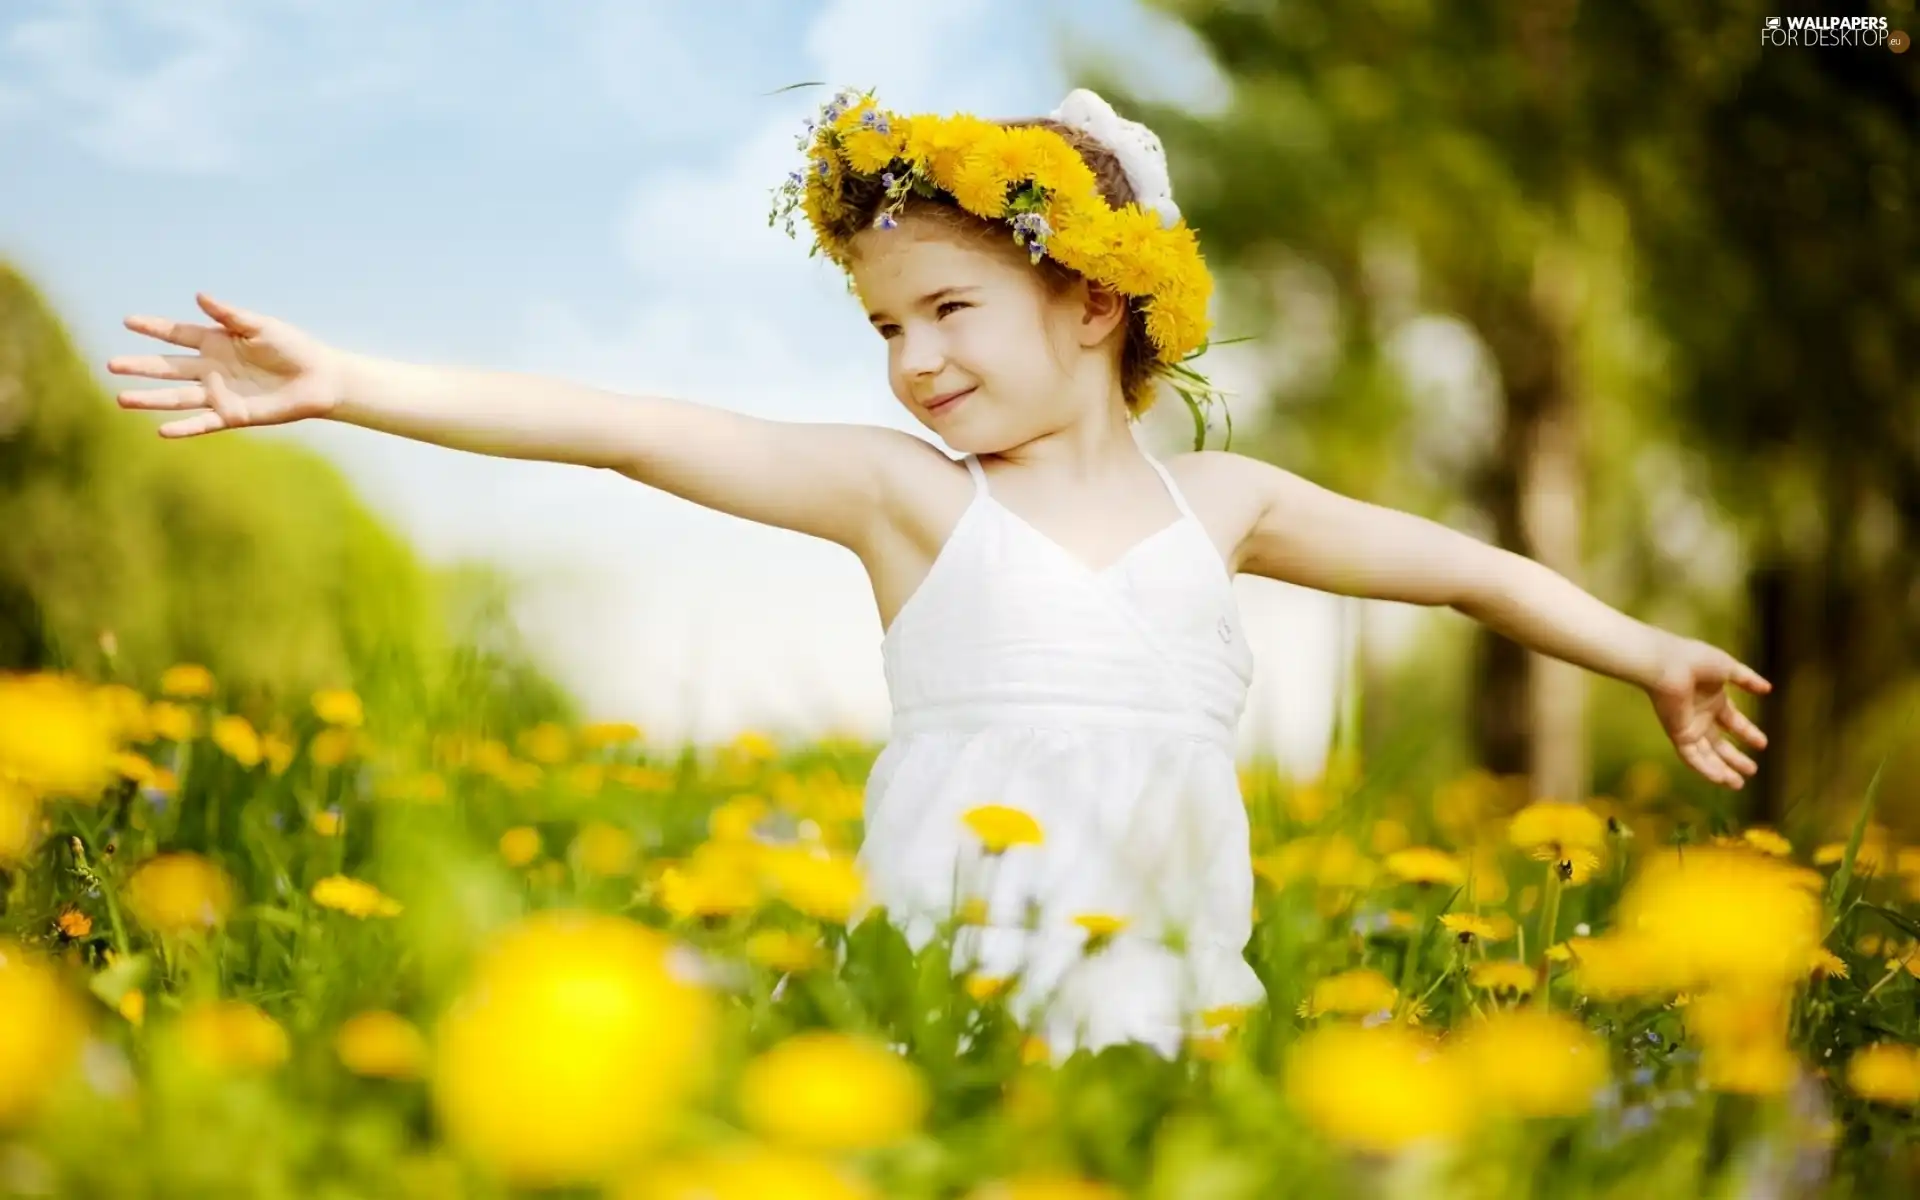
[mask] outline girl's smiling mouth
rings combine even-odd
[[[944,411],[973,392],[975,387],[968,388],[938,396],[926,403],[925,409],[928,414]]]

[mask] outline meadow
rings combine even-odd
[[[1287,779],[1268,762],[1242,768],[1259,891],[1250,960],[1269,988],[1269,1006],[1202,1014],[1177,1059],[1127,1045],[1056,1061],[1008,1013],[1022,982],[952,971],[947,933],[918,954],[864,903],[856,852],[870,745],[784,743],[751,733],[717,749],[657,745],[633,725],[530,722],[515,728],[371,709],[350,689],[323,690],[271,711],[237,711],[210,670],[184,662],[150,691],[55,673],[0,675],[0,1191],[14,1195],[339,1197],[602,1196],[631,1200],[902,1197],[1028,1200],[1301,1196],[1910,1196],[1919,1185],[1920,848],[1898,846],[1874,819],[1871,785],[1834,841],[1728,825],[1662,761],[1638,764],[1613,795],[1566,805],[1484,772],[1408,790],[1341,748],[1322,778]],[[1045,844],[1033,818],[983,797],[967,818],[983,864]],[[1130,934],[1112,913],[1081,917],[1089,957]]]

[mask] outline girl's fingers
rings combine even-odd
[[[1744,777],[1754,775],[1758,767],[1751,758],[1729,741],[1718,738],[1711,738],[1711,743],[1721,759]]]
[[[161,437],[170,439],[196,436],[221,430],[227,428],[227,424],[218,412],[207,411],[182,420],[170,422],[161,426],[158,432]]]
[[[1749,667],[1735,660],[1730,667],[1729,678],[1734,684],[1754,694],[1766,694],[1772,690],[1772,684]]]
[[[1739,778],[1708,746],[1703,740],[1688,742],[1681,750],[1682,756],[1698,773],[1713,782],[1735,787],[1741,786]]]
[[[168,318],[143,315],[133,315],[125,318],[123,322],[128,329],[194,350],[200,348],[207,335],[215,331],[211,327],[172,320]]]
[[[229,331],[243,337],[251,337],[260,334],[264,319],[255,313],[222,303],[205,293],[199,293],[196,298],[202,309],[217,320]]]
[[[183,411],[208,408],[206,390],[198,385],[180,388],[150,389],[120,393],[116,399],[122,408],[151,411]]]
[[[1718,717],[1718,724],[1757,749],[1764,749],[1767,744],[1767,737],[1749,718],[1729,702],[1721,711]]]
[[[169,380],[196,380],[202,378],[206,367],[206,361],[198,356],[174,355],[138,355],[118,357],[108,360],[107,367],[110,373]]]

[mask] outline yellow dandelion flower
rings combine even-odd
[[[373,916],[389,917],[398,915],[403,907],[371,884],[342,875],[331,875],[316,882],[310,891],[311,899],[320,906],[363,919]]]
[[[149,720],[152,731],[159,739],[176,742],[189,741],[197,735],[198,722],[193,710],[179,705],[163,701],[154,703],[149,709]]]
[[[210,731],[211,740],[227,755],[242,766],[250,769],[259,765],[263,757],[263,747],[259,734],[244,717],[236,714],[224,714],[214,721]]]
[[[857,174],[869,175],[881,172],[904,153],[911,133],[911,118],[888,113],[885,126],[860,124],[842,134],[841,151],[849,167]]]
[[[553,766],[565,762],[572,753],[572,737],[567,730],[556,722],[545,721],[521,732],[517,739],[519,748],[529,759],[547,766]]]
[[[613,1200],[756,1200],[777,1197],[787,1200],[878,1200],[878,1193],[855,1173],[826,1157],[751,1144],[648,1164],[636,1172],[626,1186],[610,1194]]]
[[[1774,830],[1764,827],[1753,827],[1742,831],[1741,838],[1749,845],[1765,853],[1779,857],[1786,857],[1792,854],[1793,847],[1787,839]]]
[[[709,833],[717,841],[745,841],[752,840],[759,825],[771,813],[767,802],[757,795],[742,794],[733,797],[715,808],[709,818]]]
[[[1844,960],[1824,947],[1820,947],[1813,952],[1810,973],[1815,978],[1835,978],[1844,979],[1849,977],[1849,970]]]
[[[631,867],[635,851],[635,840],[628,831],[605,821],[593,821],[580,830],[574,840],[572,849],[581,868],[588,874],[605,878],[625,874]]]
[[[917,1070],[885,1045],[852,1035],[819,1031],[792,1036],[746,1065],[739,1083],[739,1109],[749,1127],[773,1141],[797,1149],[830,1152],[846,1152],[878,1148],[899,1142],[918,1132],[930,1107],[930,1095]]]
[[[196,663],[180,663],[166,669],[160,678],[159,690],[163,695],[183,699],[203,699],[211,696],[215,689],[215,680],[210,670],[204,666]]]
[[[1694,990],[1713,983],[1783,986],[1804,976],[1820,939],[1820,901],[1778,860],[1752,852],[1701,846],[1652,857],[1622,896],[1617,913],[1618,928],[1645,943],[1656,983],[1664,990]]]
[[[1043,844],[1044,835],[1040,825],[1031,815],[1021,810],[1003,805],[991,804],[973,808],[962,817],[968,828],[981,840],[988,853],[999,854],[1015,846]]]
[[[429,1083],[435,1112],[449,1142],[513,1184],[536,1188],[598,1182],[630,1163],[672,1128],[715,1053],[719,1015],[713,998],[676,968],[673,944],[655,930],[606,914],[548,911],[524,919],[494,937],[435,1031]]]
[[[24,861],[35,849],[42,833],[41,800],[23,786],[0,778],[0,865]]]
[[[1427,846],[1417,846],[1396,851],[1385,858],[1384,863],[1387,870],[1405,881],[1422,885],[1457,885],[1465,882],[1466,868],[1456,857],[1442,850]]]
[[[130,1024],[136,1027],[143,1026],[147,1003],[145,993],[136,988],[129,990],[121,996],[115,1007],[117,1012]]]
[[[213,928],[223,922],[234,905],[234,886],[229,876],[219,866],[204,857],[186,852],[171,852],[152,857],[137,867],[127,881],[125,892],[129,910],[143,927],[164,934],[178,934]]]
[[[1489,920],[1475,915],[1450,913],[1440,916],[1440,923],[1458,938],[1461,943],[1468,943],[1477,938],[1483,941],[1497,941],[1501,929]]]
[[[509,866],[522,867],[530,864],[542,853],[542,842],[539,832],[530,826],[516,826],[505,831],[499,840],[498,849],[503,859]]]
[[[963,982],[964,991],[976,1002],[984,1004],[1002,996],[1009,990],[1010,978],[975,973],[967,975]]]
[[[1088,913],[1075,916],[1072,921],[1085,931],[1091,940],[1110,939],[1125,929],[1130,922],[1127,918],[1110,914]]]
[[[327,725],[352,728],[361,726],[364,721],[364,709],[360,696],[348,689],[325,689],[315,692],[310,699],[311,707],[316,716]]]
[[[594,722],[583,726],[578,736],[583,749],[593,750],[640,740],[643,732],[637,725],[627,722]]]
[[[86,1031],[85,1012],[53,964],[13,942],[0,940],[0,1012],[6,1015],[0,1022],[0,1128],[8,1127],[37,1109],[77,1062]]]
[[[746,954],[753,961],[781,972],[798,973],[818,968],[824,961],[824,954],[818,939],[789,931],[768,929],[757,931],[748,938],[745,947]]]
[[[80,800],[93,800],[113,780],[116,733],[112,716],[85,685],[69,677],[45,673],[30,675],[0,675],[0,776],[43,796],[61,795]]]
[[[684,863],[664,866],[656,882],[659,901],[671,914],[682,919],[731,916],[758,907],[761,896],[758,848],[750,843],[705,842]]]
[[[327,809],[315,812],[310,819],[310,825],[315,833],[323,837],[339,837],[344,828],[344,818],[337,809]]]
[[[84,938],[92,934],[93,924],[91,917],[77,909],[69,907],[58,913],[55,923],[56,930],[61,937],[71,940]]]
[[[1596,858],[1605,848],[1606,827],[1601,817],[1582,805],[1556,801],[1536,801],[1516,813],[1509,823],[1509,839],[1514,845],[1540,861],[1561,862],[1581,852]]]
[[[1517,961],[1489,960],[1472,964],[1469,970],[1469,981],[1474,987],[1497,993],[1512,993],[1523,996],[1531,994],[1536,987],[1538,978],[1536,970],[1527,964]]]
[[[1878,1043],[1861,1048],[1849,1060],[1846,1071],[1847,1084],[1852,1091],[1868,1100],[1888,1105],[1911,1108],[1920,1103],[1920,1048],[1899,1043]]]
[[[1853,869],[1856,875],[1878,875],[1887,867],[1897,862],[1896,852],[1881,832],[1877,831],[1863,839],[1855,855]],[[1844,859],[1846,844],[1841,841],[1822,845],[1815,850],[1813,861],[1818,866],[1836,866]]]
[[[418,1029],[404,1018],[390,1011],[372,1010],[356,1014],[343,1023],[336,1032],[334,1043],[336,1055],[348,1071],[364,1077],[403,1080],[420,1078],[425,1074],[428,1057],[425,1041]]]
[[[255,1005],[237,1001],[213,1001],[196,1004],[182,1012],[173,1023],[172,1033],[194,1063],[209,1070],[224,1073],[268,1071],[281,1065],[290,1057],[290,1041],[284,1027]]]
[[[1472,1089],[1452,1057],[1441,1053],[1430,1039],[1396,1024],[1369,1029],[1350,1025],[1333,1025],[1314,1030],[1295,1044],[1285,1070],[1285,1089],[1289,1102],[1316,1130],[1341,1143],[1374,1153],[1390,1153],[1420,1142],[1452,1140],[1467,1131]]]
[[[806,846],[770,848],[762,857],[762,866],[775,894],[801,912],[826,922],[846,923],[862,904],[866,885],[856,861],[850,856],[819,853]]]
[[[1590,1030],[1568,1016],[1536,1010],[1512,1010],[1469,1024],[1450,1048],[1483,1108],[1520,1117],[1571,1117],[1587,1112],[1609,1075],[1607,1045]]]
[[[1317,980],[1308,998],[1298,1006],[1299,1015],[1310,1018],[1322,1016],[1367,1016],[1391,1010],[1398,999],[1398,990],[1382,973],[1369,968],[1358,968]]]
[[[1009,131],[995,127],[985,132],[964,151],[958,168],[950,178],[942,178],[940,182],[966,211],[988,219],[999,219],[1005,211],[1008,190],[1013,181],[1008,174],[1004,147],[1009,138]]]

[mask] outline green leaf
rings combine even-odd
[[[1915,939],[1920,939],[1920,924],[1897,912],[1874,904],[1862,901],[1858,903],[1857,907],[1876,913],[1897,929]]]
[[[1828,899],[1829,916],[1843,900],[1852,878],[1854,863],[1872,813],[1886,762],[1891,753],[1891,749],[1882,757],[1871,779],[1852,828],[1843,858],[1830,887]],[[1903,733],[1913,714],[1911,705],[1901,725]]]
[[[767,96],[777,95],[805,88],[826,86],[824,81],[808,81],[788,85],[763,94]]]

